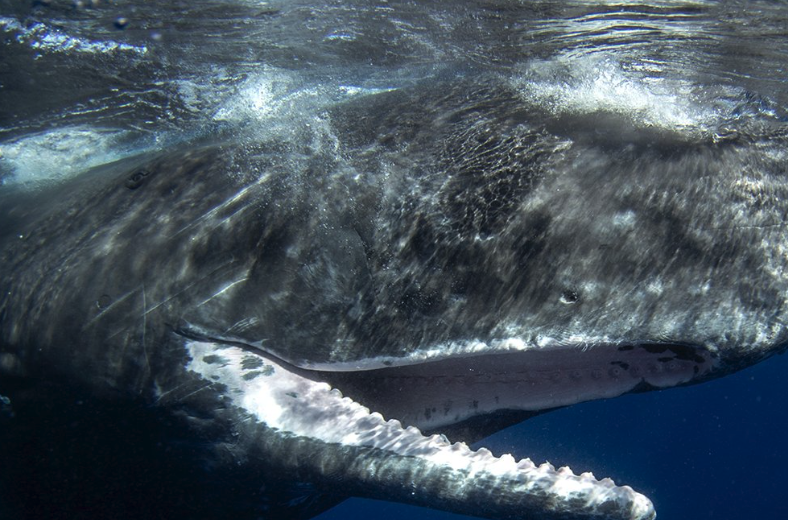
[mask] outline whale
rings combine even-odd
[[[551,112],[504,78],[467,76],[362,95],[319,110],[317,122],[254,141],[224,134],[122,159],[34,193],[4,188],[0,208],[0,446],[4,446],[0,494],[3,511],[16,518],[310,518],[352,496],[395,501],[490,519],[654,519],[656,514],[650,499],[621,482],[468,445],[536,414],[590,400],[696,384],[741,370],[787,349],[786,124],[768,115],[727,120],[712,128],[677,128],[639,124],[624,114],[600,111],[572,114]]]

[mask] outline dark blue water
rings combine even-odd
[[[788,356],[779,356],[726,378],[697,386],[586,403],[540,416],[501,432],[480,443],[497,454],[511,452],[517,457],[530,456],[536,463],[547,459],[557,465],[569,465],[576,471],[593,471],[597,477],[610,476],[618,483],[627,483],[653,499],[660,520],[738,520],[748,518],[788,519],[788,503],[785,499],[784,473],[788,468],[788,381]],[[335,520],[364,517],[379,520],[460,520],[468,517],[397,504],[357,499],[352,499],[321,515],[318,520]]]

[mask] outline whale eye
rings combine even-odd
[[[560,298],[561,303],[568,304],[573,304],[577,302],[579,298],[579,294],[577,290],[573,289],[566,289],[562,291]]]
[[[112,303],[112,299],[110,295],[106,294],[104,294],[100,296],[96,302],[96,305],[98,309],[103,310],[107,308]]]
[[[140,187],[144,183],[145,178],[149,176],[151,172],[147,168],[142,168],[137,170],[126,179],[125,185],[129,190],[134,190]]]

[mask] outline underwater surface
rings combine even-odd
[[[295,136],[299,127],[320,127],[320,110],[344,101],[412,86],[429,78],[501,74],[555,114],[611,113],[631,119],[634,126],[698,137],[720,134],[730,121],[786,121],[788,102],[788,6],[780,2],[733,2],[669,1],[635,2],[463,0],[454,2],[341,1],[260,1],[148,2],[141,0],[0,0],[0,190],[34,191],[56,185],[88,169],[126,157],[215,140],[253,143],[276,136]],[[543,414],[479,442],[498,455],[508,453],[613,478],[651,497],[660,519],[788,518],[784,481],[788,463],[788,356],[779,356],[728,377],[701,385],[590,402]],[[322,520],[361,518],[457,519],[466,517],[402,505],[354,498],[316,517]]]

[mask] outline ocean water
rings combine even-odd
[[[320,125],[319,111],[339,102],[405,87],[440,75],[493,73],[502,75],[557,114],[608,112],[625,115],[638,125],[690,134],[715,132],[722,123],[752,114],[785,121],[788,97],[788,8],[781,2],[650,1],[636,2],[465,0],[453,2],[212,0],[201,2],[148,2],[141,0],[0,0],[0,188],[34,192],[68,180],[90,168],[144,152],[163,150],[218,138],[250,143]],[[779,356],[733,375],[701,385],[586,403],[548,413],[507,429],[479,443],[498,455],[506,453],[611,477],[648,495],[654,502],[660,519],[788,518],[783,475],[788,465],[788,357]],[[373,500],[352,499],[317,517],[323,520],[357,518],[458,519],[462,516]]]

